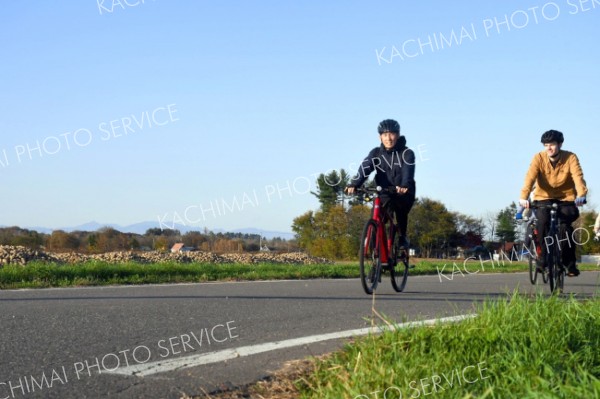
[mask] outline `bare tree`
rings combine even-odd
[[[498,213],[493,211],[489,211],[485,213],[482,219],[485,226],[485,236],[487,241],[493,241],[496,233]]]

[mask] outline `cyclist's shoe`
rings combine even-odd
[[[571,263],[568,268],[567,275],[570,277],[575,277],[579,275],[580,273],[580,272],[575,263]]]
[[[543,273],[544,269],[544,265],[542,260],[538,258],[537,260],[536,258],[536,266],[537,272],[542,273]]]
[[[409,247],[409,243],[406,237],[404,236],[400,236],[399,239],[399,248],[402,249],[408,249]]]
[[[405,261],[407,257],[407,253],[406,250],[402,249],[400,249],[397,257],[397,261],[396,263]]]

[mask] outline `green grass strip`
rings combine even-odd
[[[101,262],[88,262],[83,264],[69,265],[61,265],[42,263],[31,263],[26,266],[6,266],[0,269],[0,289],[35,288],[98,285],[127,284],[144,284],[221,281],[285,279],[304,279],[358,277],[359,271],[357,265],[293,265],[264,263],[248,265],[244,264],[209,264],[197,263],[183,264],[174,262],[170,263],[144,264],[134,263],[112,264]]]
[[[393,399],[434,397],[441,398],[600,398],[600,300],[580,301],[555,297],[526,298],[516,294],[502,301],[484,303],[478,310],[478,317],[460,322],[432,327],[416,327],[362,338],[326,360],[317,362],[315,373],[298,383],[304,399],[313,398]]]
[[[333,264],[299,265],[265,263],[255,264],[245,264],[183,263],[170,262],[151,264],[130,263],[112,264],[105,262],[89,262],[71,265],[63,265],[33,261],[25,266],[8,265],[0,268],[0,289],[36,288],[125,284],[149,284],[194,282],[287,279],[344,278],[359,278],[359,266],[357,261],[346,261]],[[409,276],[422,275],[437,275],[442,282],[461,275],[466,277],[481,273],[526,272],[529,266],[524,262],[480,261],[442,260],[440,261],[415,261],[415,268],[410,270]],[[580,265],[580,270],[600,270],[597,265]]]

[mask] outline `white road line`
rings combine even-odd
[[[382,326],[350,330],[333,333],[309,336],[286,340],[248,346],[201,354],[193,355],[172,359],[152,362],[120,368],[114,371],[104,373],[108,374],[133,375],[141,377],[218,362],[280,349],[294,347],[312,343],[330,340],[370,334],[376,334],[386,330],[390,330],[429,325],[433,325],[439,323],[456,322],[477,316],[475,314],[468,314],[443,318],[403,323],[393,327]]]
[[[38,292],[45,291],[59,291],[63,290],[67,291],[90,290],[128,289],[140,289],[156,287],[174,287],[204,285],[236,285],[262,283],[266,284],[283,283],[287,283],[292,282],[299,283],[318,282],[327,280],[333,283],[359,279],[357,278],[344,278],[324,279],[308,279],[304,280],[292,279],[261,280],[241,281],[210,281],[198,282],[176,283],[138,284],[140,285],[118,285],[86,286],[60,287],[38,288],[21,288],[0,290],[0,292],[23,292],[34,291]],[[413,276],[413,278],[419,277],[421,276]],[[436,276],[432,274],[431,276]]]

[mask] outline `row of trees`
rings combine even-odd
[[[345,207],[341,205],[332,205],[326,210],[309,211],[293,220],[292,230],[297,234],[298,245],[312,255],[325,257],[333,259],[354,259],[358,254],[360,239],[365,222],[370,218],[372,208],[363,204],[356,204],[349,207]],[[411,240],[411,246],[419,250],[422,257],[444,257],[456,255],[457,247],[472,248],[482,245],[484,228],[480,220],[458,213],[449,211],[441,202],[426,198],[421,198],[416,201],[410,214],[408,230],[408,236]]]
[[[261,245],[266,246],[271,250],[278,251],[292,251],[298,249],[295,241],[286,240],[278,237],[267,240],[256,234],[232,233],[215,233],[206,229],[202,232],[198,231],[193,231],[183,234],[178,230],[174,230],[155,228],[147,230],[145,234],[124,233],[110,227],[105,227],[94,232],[82,231],[67,232],[60,230],[55,230],[50,235],[16,227],[0,228],[0,245],[21,245],[35,249],[42,248],[53,251],[74,251],[84,253],[98,253],[123,250],[152,250],[168,251],[176,243],[182,242],[186,246],[206,251],[219,252],[227,252],[258,251]]]
[[[464,250],[464,255],[468,256],[475,251],[482,253],[492,253],[504,244],[522,240],[522,225],[514,217],[518,207],[513,203],[496,213],[488,213],[485,217],[477,218],[457,212],[452,212],[440,201],[424,197],[417,199],[409,215],[408,235],[412,246],[421,257],[451,257],[459,255],[460,249]],[[355,259],[358,253],[360,238],[364,224],[370,218],[371,208],[361,197],[349,197],[344,195],[344,189],[350,181],[349,175],[342,169],[318,176],[316,192],[311,193],[319,200],[320,206],[317,211],[309,211],[294,219],[292,227],[297,236],[298,245],[312,255],[338,259]],[[578,246],[578,250],[583,253],[600,252],[600,245],[587,237],[593,237],[591,226],[596,216],[593,212],[583,212],[575,226],[578,230],[577,243],[586,243]],[[375,185],[371,180],[367,185]]]

